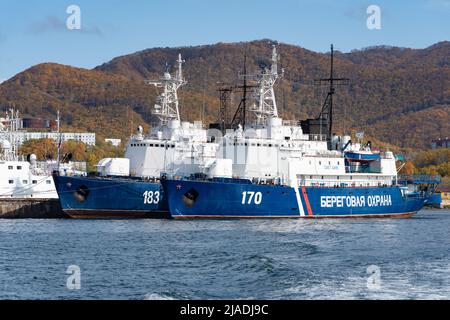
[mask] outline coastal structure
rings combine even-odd
[[[440,138],[432,140],[431,144],[431,148],[434,149],[446,148],[450,148],[450,139],[447,137],[443,138]]]
[[[109,138],[105,138],[105,142],[110,144],[116,147],[119,147],[121,145],[122,141],[121,139]]]
[[[43,161],[38,161],[35,155],[19,156],[18,151],[20,144],[17,133],[20,122],[17,111],[11,109],[7,113],[6,118],[2,120],[2,125],[0,129],[0,143],[1,148],[0,161],[0,218],[34,218],[57,217],[65,217],[59,205],[58,197],[52,176],[52,172],[56,170],[60,170],[62,174],[67,174],[76,173],[81,174],[85,171],[86,167],[85,163],[77,163],[73,162],[63,163],[59,163],[55,160]]]
[[[51,139],[55,141],[59,141],[64,142],[72,140],[84,143],[89,146],[95,146],[96,140],[96,134],[87,132],[82,133],[66,132],[59,132],[59,120],[49,121],[51,120],[33,119],[22,119],[19,115],[18,111],[15,111],[14,120],[14,131],[8,132],[8,136],[6,136],[5,130],[0,130],[0,139],[14,139],[15,143],[19,146],[25,142],[34,139]],[[4,128],[7,123],[11,124],[11,116],[8,112],[5,117],[0,118],[0,126]],[[28,129],[53,129],[53,131],[28,131]]]

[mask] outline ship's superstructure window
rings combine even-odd
[[[37,184],[37,180],[33,180],[32,182],[33,184]]]
[[[22,166],[17,166],[17,170],[22,170]]]
[[[46,180],[46,184],[51,184],[51,180]]]
[[[8,166],[8,168],[9,170],[13,170],[13,166]]]
[[[28,184],[28,180],[23,180],[22,183],[24,184]]]
[[[7,181],[10,183],[8,184],[13,184],[15,182],[12,180]]]

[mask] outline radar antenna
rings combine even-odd
[[[252,111],[256,117],[257,122],[261,122],[270,117],[278,117],[278,112],[274,90],[274,85],[277,80],[278,79],[284,76],[284,70],[282,69],[281,73],[278,73],[278,66],[279,56],[278,56],[276,47],[274,44],[272,50],[271,66],[270,71],[267,67],[260,73],[256,75],[247,75],[246,77],[254,80],[258,83],[258,87],[255,91],[255,99],[257,104],[253,105],[250,111]]]
[[[179,102],[177,91],[179,88],[187,83],[183,77],[182,65],[185,61],[182,58],[180,53],[177,60],[177,70],[174,78],[167,70],[164,74],[163,77],[158,80],[146,80],[145,83],[153,85],[158,88],[162,88],[162,93],[157,98],[154,107],[153,114],[159,118],[161,125],[166,125],[169,120],[176,120],[180,121]]]

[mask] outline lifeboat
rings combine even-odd
[[[380,154],[378,153],[374,153],[370,151],[352,151],[350,152],[345,152],[345,159],[350,162],[362,162],[364,163],[369,162],[376,161],[380,159]]]

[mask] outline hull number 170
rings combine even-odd
[[[257,205],[261,204],[262,200],[262,194],[261,192],[245,191],[243,192],[242,193],[242,204],[255,204]]]

